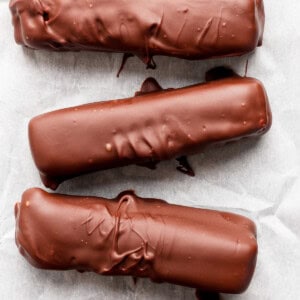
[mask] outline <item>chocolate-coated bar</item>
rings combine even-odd
[[[257,79],[234,76],[228,78],[188,87],[154,92],[160,87],[153,79],[149,79],[144,82],[142,90],[134,97],[126,99],[94,103],[60,110],[44,114],[33,118],[29,125],[29,136],[31,149],[34,160],[45,186],[55,189],[63,180],[85,173],[132,164],[153,165],[159,161],[178,157],[199,152],[207,145],[235,140],[250,136],[257,136],[263,134],[271,125],[271,115],[266,94],[262,85]],[[153,92],[146,94],[145,89]]]
[[[130,275],[136,277],[147,277],[156,282],[166,282],[198,288],[203,291],[231,293],[242,293],[249,284],[255,268],[257,252],[256,231],[254,223],[245,217],[230,213],[172,205],[161,200],[140,198],[130,191],[124,192],[112,200],[102,198],[73,196],[47,193],[37,188],[27,190],[23,195],[22,202],[15,205],[16,223],[16,242],[20,251],[30,263],[39,268],[60,270],[75,269],[82,271],[91,271],[105,275]]]
[[[213,57],[241,55],[253,50],[262,43],[264,24],[264,9],[262,0],[216,0],[210,1],[188,0],[174,0],[170,1],[158,0],[113,0],[11,0],[10,4],[15,32],[15,39],[17,43],[36,49],[65,50],[88,50],[121,52],[136,55],[150,66],[153,55],[162,55],[173,56],[188,59],[199,59]]]

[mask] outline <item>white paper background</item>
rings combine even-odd
[[[43,112],[98,100],[121,98],[133,95],[147,76],[153,76],[165,87],[180,87],[202,81],[205,71],[213,66],[227,64],[243,75],[246,60],[249,56],[248,75],[262,80],[268,92],[273,113],[273,125],[269,133],[259,140],[246,140],[210,150],[204,153],[191,157],[190,161],[196,172],[196,178],[191,178],[175,171],[175,161],[161,163],[156,172],[134,166],[87,175],[66,182],[57,190],[64,193],[113,197],[123,190],[133,188],[141,196],[163,198],[170,202],[199,207],[207,207],[233,211],[246,215],[254,219],[258,227],[259,256],[256,271],[249,289],[242,295],[224,295],[224,299],[273,299],[300,299],[300,163],[300,37],[299,24],[300,4],[298,0],[281,1],[265,0],[266,22],[264,45],[252,55],[233,59],[192,62],[169,58],[156,58],[157,70],[145,70],[145,66],[136,58],[130,59],[119,79],[115,76],[123,56],[116,54],[90,53],[53,53],[23,49],[14,43],[10,14],[6,3],[0,3],[0,219],[0,299],[184,299],[194,299],[194,290],[167,284],[156,284],[141,279],[135,287],[131,278],[119,278],[105,277],[90,273],[44,271],[33,268],[20,256],[14,243],[14,225],[13,206],[26,188],[42,185],[30,155],[27,136],[27,124],[32,117]]]

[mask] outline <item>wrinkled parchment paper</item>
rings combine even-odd
[[[273,126],[268,134],[257,140],[246,140],[215,148],[189,158],[197,177],[191,178],[175,171],[175,161],[160,163],[157,172],[134,166],[91,174],[63,183],[57,191],[63,193],[112,197],[126,189],[135,189],[140,196],[164,198],[170,202],[197,207],[206,207],[237,212],[253,219],[258,227],[259,254],[256,271],[249,289],[242,295],[224,295],[224,299],[263,300],[300,299],[300,149],[300,39],[299,22],[300,4],[299,0],[279,1],[265,0],[266,22],[264,45],[251,55],[238,58],[192,62],[169,58],[156,58],[157,70],[146,70],[144,65],[136,58],[131,58],[118,79],[116,75],[123,55],[99,53],[54,53],[25,49],[15,44],[8,5],[5,1],[0,4],[0,225],[0,299],[139,299],[194,299],[194,290],[169,284],[155,284],[146,279],[138,281],[136,287],[131,278],[114,278],[88,273],[45,271],[33,268],[20,256],[14,242],[14,223],[13,206],[26,188],[42,185],[30,154],[27,135],[27,124],[32,117],[44,112],[94,101],[132,96],[147,76],[154,76],[163,87],[180,87],[203,81],[205,71],[212,67],[225,64],[233,67],[239,74],[244,75],[246,60],[249,59],[248,74],[263,81],[268,92],[273,113]]]

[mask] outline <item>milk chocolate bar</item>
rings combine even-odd
[[[257,79],[234,76],[229,78],[217,80],[184,88],[155,91],[161,87],[151,78],[144,82],[142,91],[134,97],[125,99],[94,103],[59,110],[40,115],[32,119],[29,125],[29,135],[31,150],[34,160],[45,186],[55,189],[62,181],[75,176],[94,171],[134,164],[153,166],[159,161],[196,153],[203,150],[208,144],[222,143],[252,136],[259,136],[268,130],[271,124],[271,114],[266,93],[261,83]]]
[[[11,0],[10,5],[15,33],[15,39],[17,43],[34,49],[65,50],[77,51],[85,50],[119,52],[136,55],[150,66],[154,55],[162,55],[173,56],[186,59],[199,59],[215,57],[241,55],[251,51],[262,44],[264,24],[264,8],[262,0],[216,0],[212,1],[182,0],[163,1],[155,0],[116,0],[112,1],[98,0]]]
[[[16,225],[16,242],[20,251],[31,264],[39,268],[61,270],[76,269],[80,271],[91,271],[105,275],[128,275],[136,277],[147,277],[156,282],[167,282],[197,288],[203,291],[231,293],[241,293],[248,287],[255,268],[257,252],[256,231],[254,223],[248,218],[231,213],[173,205],[161,200],[140,198],[130,191],[124,192],[114,199],[110,200],[104,198],[72,196],[57,194],[50,194],[38,188],[28,189],[23,195],[22,202],[15,205]]]

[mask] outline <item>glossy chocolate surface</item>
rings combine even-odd
[[[136,55],[150,66],[153,55],[162,55],[173,56],[188,59],[199,59],[213,57],[241,55],[253,50],[262,43],[264,24],[264,9],[262,0],[218,0],[210,1],[188,0],[163,1],[151,0],[113,0],[10,0],[10,7],[13,17],[16,43],[35,49],[64,50],[76,51],[81,50],[108,51],[128,53]]]
[[[60,110],[44,114],[33,118],[29,125],[29,137],[32,154],[36,165],[46,186],[55,189],[57,185],[66,179],[86,173],[111,168],[134,164],[153,166],[159,161],[178,157],[199,152],[207,145],[235,140],[250,136],[258,136],[267,131],[271,124],[271,115],[265,90],[260,82],[252,78],[243,78],[234,76],[226,79],[211,81],[207,83],[178,89],[163,90],[156,92],[160,87],[152,78],[145,81],[140,95],[132,98],[94,103]]]
[[[71,196],[47,193],[37,188],[27,190],[23,195],[22,201],[15,206],[16,224],[16,242],[20,251],[30,263],[39,268],[60,270],[75,269],[82,271],[91,271],[105,275],[130,275],[136,277],[147,277],[156,282],[166,282],[198,288],[203,291],[233,293],[240,293],[246,289],[252,277],[255,268],[257,252],[256,231],[254,223],[245,217],[230,213],[173,205],[161,200],[140,198],[130,191],[124,192],[112,200],[102,198]]]

